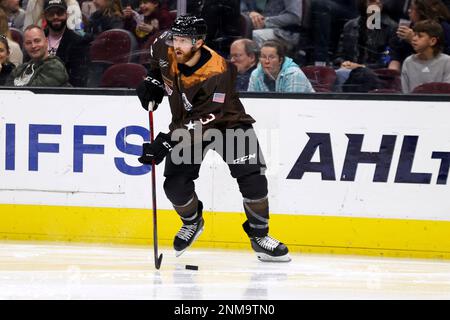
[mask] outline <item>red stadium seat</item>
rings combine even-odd
[[[324,66],[305,66],[300,68],[305,74],[310,81],[312,85],[316,92],[328,92],[333,91],[333,87],[336,80],[336,73],[334,69],[330,67]]]
[[[137,48],[137,42],[134,35],[129,31],[121,29],[113,29],[102,32],[92,41],[90,49],[90,60],[91,60],[88,79],[88,87],[97,87],[100,83],[103,72],[110,66],[114,64],[123,63],[137,62],[137,60],[135,52]]]
[[[400,72],[396,70],[386,68],[383,68],[379,69],[375,69],[373,70],[380,80],[382,84],[384,89],[392,89],[401,92],[401,83]]]
[[[122,63],[113,65],[107,68],[103,74],[100,83],[100,87],[107,87],[136,88],[146,75],[147,71],[145,67],[139,64],[131,63]]]
[[[18,43],[21,49],[23,48],[23,34],[22,30],[15,28],[9,28],[9,30],[11,34],[12,40]]]
[[[426,83],[419,86],[413,89],[412,93],[413,93],[420,94],[418,93],[427,94],[450,94],[450,83],[438,82],[434,82],[430,83]]]
[[[137,48],[137,42],[133,34],[127,30],[119,29],[112,29],[103,32],[97,36],[91,44],[90,51],[90,58],[92,62],[107,63],[111,64],[133,62],[133,53]]]

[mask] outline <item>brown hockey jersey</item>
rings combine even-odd
[[[235,89],[235,83],[237,72],[234,66],[210,48],[203,46],[211,55],[208,61],[194,72],[187,76],[180,72],[176,59],[174,49],[166,44],[167,32],[157,38],[150,48],[150,53],[154,67],[160,70],[165,89],[169,99],[172,116],[172,121],[169,127],[171,131],[180,128],[193,129],[194,123],[200,121],[203,129],[216,128],[221,130],[255,122],[253,118],[246,113]]]

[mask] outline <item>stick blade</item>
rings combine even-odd
[[[157,270],[159,270],[162,262],[163,254],[160,254],[158,258],[155,255],[155,266]]]

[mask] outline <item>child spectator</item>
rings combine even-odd
[[[414,35],[413,26],[420,21],[427,20],[434,20],[441,24],[444,31],[444,38],[442,39],[443,48],[443,52],[450,55],[450,13],[445,4],[440,0],[413,0],[408,11],[412,26],[404,25],[401,22],[397,31],[397,35],[392,38],[390,43],[391,51],[391,60],[389,68],[400,71],[403,61],[409,56],[415,52],[411,44]]]
[[[124,20],[124,28],[135,34],[135,35],[141,50],[144,46],[147,41],[152,41],[159,31],[168,30],[172,24],[174,19],[172,17],[166,6],[161,4],[161,0],[140,0],[139,12],[134,11],[130,5],[123,10]]]
[[[230,49],[230,53],[231,61],[236,67],[238,72],[236,82],[236,91],[247,91],[249,83],[250,75],[256,68],[258,61],[259,53],[259,49],[255,41],[248,39],[240,39],[233,42]]]
[[[443,41],[444,37],[442,28],[440,24],[431,20],[425,20],[417,23],[414,27],[415,34],[412,39],[412,45],[416,53],[407,58],[403,65],[401,77],[402,83],[402,89],[404,93],[409,93],[418,86],[425,83],[438,82],[445,82],[450,83],[450,56],[442,53]]]
[[[311,84],[299,67],[293,60],[285,55],[286,50],[281,42],[273,40],[269,40],[262,45],[260,53],[260,61],[257,67],[252,73],[250,77],[248,92],[291,92],[304,93],[315,92]]]
[[[10,52],[7,39],[6,36],[0,34],[0,85],[2,86],[5,84],[6,80],[15,67],[14,64],[13,64],[9,62],[9,58]]]

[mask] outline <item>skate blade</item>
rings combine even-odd
[[[202,233],[204,228],[202,227],[195,237],[194,238],[190,245],[184,249],[179,251],[175,250],[175,256],[178,257],[182,255],[197,239],[201,234]]]
[[[271,256],[267,254],[263,253],[256,253],[258,259],[263,262],[289,262],[292,260],[288,253],[282,256]]]

